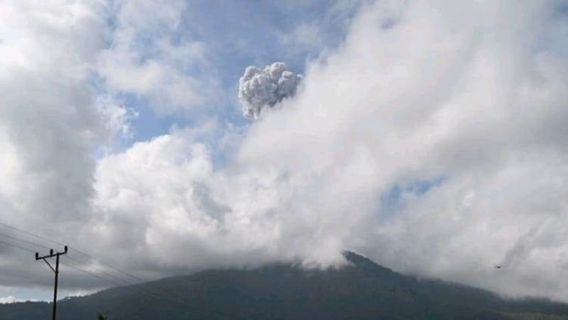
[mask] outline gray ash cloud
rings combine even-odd
[[[239,81],[239,91],[238,96],[242,106],[243,114],[246,118],[253,119],[257,119],[260,115],[263,109],[267,107],[273,107],[286,98],[291,97],[295,94],[298,86],[302,78],[302,76],[287,69],[286,63],[276,62],[267,66],[262,69],[254,66],[247,67],[244,74]]]

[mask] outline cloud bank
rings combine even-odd
[[[150,108],[160,116],[174,115],[187,116],[191,110],[208,108],[222,100],[219,96],[219,85],[216,80],[214,66],[208,62],[208,46],[204,42],[180,36],[181,27],[188,4],[184,1],[174,0],[165,5],[158,1],[108,1],[107,6],[115,25],[107,31],[107,41],[111,44],[98,54],[97,72],[103,81],[104,88],[114,94],[131,95],[149,102]]]
[[[35,57],[37,42],[13,44],[3,38],[1,60],[11,71],[0,76],[1,104],[0,125],[0,144],[9,156],[1,158],[0,206],[11,223],[37,230],[34,221],[46,222],[42,231],[72,229],[78,232],[60,237],[108,262],[140,274],[154,276],[214,266],[256,265],[274,260],[301,261],[306,265],[323,267],[343,264],[341,250],[353,249],[397,270],[472,284],[511,295],[542,295],[565,301],[568,291],[568,236],[562,227],[568,223],[568,107],[567,20],[560,1],[459,2],[439,0],[410,2],[382,1],[363,7],[340,48],[309,64],[302,80],[302,90],[291,96],[298,79],[292,72],[281,89],[278,84],[287,69],[282,65],[248,69],[241,81],[240,97],[249,105],[244,112],[256,118],[263,108],[286,102],[287,106],[265,114],[236,138],[216,121],[193,128],[172,129],[169,134],[136,143],[126,150],[94,159],[90,152],[102,143],[94,137],[112,135],[96,105],[84,68],[106,74],[100,62],[109,49],[74,39],[75,32],[97,35],[106,28],[100,24],[98,8],[79,4],[69,15],[88,12],[75,22],[86,30],[63,27],[43,44],[61,48],[65,38],[78,47],[64,51],[66,65],[54,64],[57,55]],[[3,264],[0,282],[20,286],[32,282],[16,261]],[[218,165],[215,159],[224,141],[239,142],[225,165]],[[41,37],[46,27],[42,25],[19,39]],[[37,95],[23,94],[23,83],[37,85]],[[78,278],[75,287],[95,286]],[[19,83],[16,74],[30,75]],[[47,80],[57,73],[61,82]],[[494,264],[503,264],[503,270],[495,270]],[[13,19],[13,30],[21,27]]]
[[[260,116],[262,109],[269,107],[273,107],[284,99],[294,95],[301,80],[302,76],[289,71],[284,63],[280,62],[276,62],[262,69],[252,66],[247,67],[244,74],[239,80],[239,87],[238,96],[242,106],[243,116],[250,119],[256,119]]]

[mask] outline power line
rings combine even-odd
[[[91,272],[82,268],[72,265],[67,262],[61,262],[61,265],[68,267],[69,267],[75,270],[104,281],[110,283],[114,285],[121,285],[121,284],[100,276],[93,272]],[[14,248],[25,251],[34,254],[36,252],[26,247],[20,246],[6,241],[0,240],[0,244],[1,244],[5,246]],[[160,297],[155,295],[154,295],[153,298]],[[129,288],[131,287],[126,287]]]
[[[105,271],[98,271],[99,275],[95,272],[87,270],[77,266],[84,263],[68,255],[68,260],[74,261],[77,264],[73,265],[67,262],[62,264],[83,273],[94,277],[116,286],[121,286],[133,289],[138,282],[144,282],[148,281],[117,268],[109,264],[102,262],[84,251],[78,249],[73,247],[69,246],[70,252],[75,252],[112,270],[120,274],[127,275],[130,279],[126,279],[125,277],[111,274]],[[152,290],[142,287],[142,289],[147,291],[153,298],[160,298],[168,300],[187,307],[194,307],[184,301],[185,297],[175,293],[171,292],[164,288],[154,283],[147,283],[145,285],[157,290]],[[62,242],[55,241],[34,233],[0,222],[0,226],[7,228],[34,238],[58,244]],[[0,234],[18,241],[45,248],[49,248],[44,245],[34,242],[0,233]],[[34,251],[28,248],[12,245],[14,247],[22,249],[26,251],[34,253]],[[161,297],[157,291],[162,292]],[[136,282],[132,280],[133,278]]]
[[[24,243],[33,247],[40,247],[45,249],[49,249],[51,248],[39,243],[31,241],[21,238],[1,233],[0,232],[0,237],[8,238],[10,241],[14,241]],[[24,230],[1,223],[0,224],[4,226],[25,234],[33,236],[39,239],[45,239],[40,236]],[[10,246],[30,252],[35,253],[29,246],[24,247],[17,245],[12,242],[2,241],[0,238],[0,242],[6,244],[10,244]],[[68,259],[74,261],[79,265],[83,265],[85,263],[69,256]],[[98,261],[93,257],[83,252],[81,252],[82,255],[87,256],[90,260],[94,261]],[[113,278],[121,278],[104,271],[99,272],[104,273]],[[121,279],[123,281],[129,284],[131,280],[127,280]],[[68,250],[71,251],[76,252],[80,251],[76,249],[74,250]],[[50,240],[45,238],[46,241],[56,242]],[[70,247],[67,248],[71,249]]]
[[[35,253],[35,257],[36,261],[43,260],[50,268],[54,272],[55,276],[54,283],[54,292],[52,310],[52,320],[56,320],[57,295],[58,288],[59,270],[60,256],[66,255],[68,251],[68,247],[66,245],[63,252],[54,252],[51,248],[49,255],[47,255],[40,257],[38,253]],[[47,259],[52,259],[50,258],[55,258],[56,262],[54,268]]]
[[[19,238],[9,235],[1,233],[0,232],[0,237],[8,238],[8,239],[12,240],[29,244],[35,246],[40,247],[45,249],[49,249],[51,248],[34,242]]]
[[[14,244],[3,240],[0,240],[0,243],[6,246],[7,246],[23,250],[29,252],[33,254],[35,253],[35,251],[31,249],[17,245]]]
[[[126,284],[128,285],[133,284],[130,281],[126,280],[125,279],[102,270],[98,271],[98,272],[104,275],[108,278],[115,280],[117,279],[124,283],[119,283],[119,285],[123,285]],[[69,257],[69,260],[73,261],[79,266],[83,264],[82,262],[76,259]]]
[[[59,262],[64,266],[68,267],[89,276],[105,282],[114,286],[121,287],[132,292],[133,293],[138,295],[143,298],[159,299],[171,302],[186,307],[192,307],[184,301],[173,298],[170,292],[158,286],[154,286],[147,284],[154,288],[158,288],[162,293],[142,287],[137,287],[135,283],[134,284],[125,279],[121,279],[115,276],[97,274],[97,272],[90,271],[75,264],[67,262]],[[29,252],[35,254],[36,252],[29,248],[17,245],[0,239],[0,244]],[[75,259],[69,259],[77,263],[82,263]],[[122,283],[116,280],[117,278],[125,283]],[[40,244],[29,242],[38,246]]]
[[[173,292],[171,292],[164,288],[153,283],[147,282],[142,286],[136,286],[140,283],[130,281],[124,278],[118,277],[108,273],[99,271],[98,275],[88,270],[75,266],[70,266],[84,273],[92,275],[98,278],[106,281],[112,284],[136,291],[144,295],[144,294],[149,295],[154,298],[164,299],[182,306],[187,307],[194,307],[183,300],[186,298],[182,296]],[[118,279],[126,283],[126,285],[123,283],[117,282],[116,279]],[[100,273],[107,274],[105,275],[100,275]]]
[[[172,293],[163,288],[158,286],[154,286],[149,283],[146,283],[145,286],[137,286],[137,283],[128,283],[126,284],[118,282],[111,277],[102,275],[96,273],[80,267],[76,265],[69,264],[69,262],[62,264],[85,274],[96,278],[116,286],[129,290],[142,296],[149,297],[155,299],[160,299],[176,303],[185,307],[192,307],[192,305],[186,303],[185,301],[176,299],[172,295]],[[162,293],[147,288],[146,286],[149,286],[162,292]],[[179,298],[184,298],[180,296],[176,296]],[[122,279],[118,280],[127,281]]]
[[[107,274],[107,278],[104,278],[95,274],[96,273],[81,268],[76,266],[82,264],[82,262],[69,256],[68,259],[75,262],[77,264],[73,265],[69,263],[65,263],[61,262],[62,265],[65,265],[83,273],[96,277],[110,283],[114,285],[123,285],[125,284],[115,281],[109,281],[108,278],[118,278],[108,273],[101,272]],[[35,254],[36,253],[33,249],[0,239],[0,244],[4,245],[4,246],[18,249]],[[34,242],[27,241],[23,239],[19,239],[15,237],[11,237],[0,233],[0,236],[9,237],[13,241],[25,242],[32,245],[37,246],[46,247]],[[121,280],[128,284],[131,284],[125,280]]]
[[[66,262],[61,264],[67,267],[68,267],[85,274],[101,280],[111,284],[114,285],[123,285],[119,283],[102,276],[98,275],[95,273],[77,266],[68,262]]]
[[[73,246],[68,246],[69,250],[77,253],[89,259],[89,260],[96,261],[100,264],[109,268],[117,272],[127,276],[137,281],[142,282],[146,282],[147,280],[141,278],[133,275],[123,270],[121,270],[99,260],[84,251],[77,248]],[[34,238],[45,241],[50,242],[54,244],[65,246],[62,242],[56,241],[28,231],[10,225],[5,223],[0,222],[0,226],[7,228]],[[27,242],[46,249],[49,249],[49,247],[34,242],[30,242],[25,240],[20,240],[26,242]]]
[[[4,227],[5,228],[13,230],[41,240],[53,243],[59,245],[64,246],[66,245],[61,242],[44,237],[16,227],[5,223],[0,222],[0,226]]]
[[[101,264],[105,265],[110,268],[116,271],[134,279],[138,281],[148,281],[143,279],[142,279],[131,274],[127,272],[116,268],[105,263],[100,261],[94,257],[84,251],[72,246],[67,247],[72,251],[78,253],[91,260],[97,261]],[[47,241],[56,244],[65,246],[65,244],[55,240],[50,239],[28,231],[15,227],[5,223],[0,222],[0,226],[22,233],[40,240]],[[45,248],[49,249],[50,248],[40,244],[32,243],[39,246]]]

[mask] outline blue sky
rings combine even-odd
[[[119,105],[127,110],[128,118],[124,120],[129,128],[128,134],[116,136],[106,144],[102,151],[95,151],[95,158],[102,159],[109,154],[125,152],[135,143],[148,141],[177,130],[190,130],[212,120],[220,124],[221,129],[212,134],[200,137],[199,141],[210,145],[216,143],[225,130],[243,132],[252,122],[243,117],[237,97],[239,79],[248,65],[263,67],[276,61],[284,61],[293,72],[303,73],[307,63],[320,57],[339,46],[345,37],[351,20],[360,7],[360,1],[331,1],[325,0],[303,1],[255,1],[194,0],[173,2],[163,7],[181,8],[181,12],[174,13],[179,20],[172,27],[167,18],[145,25],[135,25],[133,41],[128,44],[129,50],[136,52],[138,67],[153,59],[161,63],[170,63],[165,53],[160,51],[159,46],[164,39],[174,47],[189,43],[196,43],[205,47],[205,57],[198,63],[186,64],[182,61],[174,61],[174,67],[180,71],[181,76],[188,76],[199,82],[214,79],[216,99],[199,108],[181,106],[175,112],[161,112],[152,106],[155,102],[145,94],[135,90],[116,90],[107,85],[105,75],[94,70],[89,78],[96,95]],[[109,1],[102,13],[106,29],[101,50],[112,51],[120,42],[115,33],[129,19],[128,15],[139,10],[134,6],[123,9],[137,2]],[[13,297],[19,300],[49,300],[52,293],[49,287],[8,287],[0,289],[0,297]],[[224,166],[226,161],[224,151],[211,147],[213,163],[218,166]],[[60,296],[82,293],[63,277]],[[312,42],[302,42],[304,35],[296,33],[299,26],[307,26]],[[43,274],[40,267],[38,271],[42,281],[49,283],[50,273]],[[62,45],[65,51],[72,50],[71,40],[64,40]],[[150,15],[142,19],[151,18],[152,12],[141,12]],[[62,266],[62,271],[69,271],[67,267]],[[163,9],[160,4],[153,9]],[[7,32],[4,37],[13,35]]]
[[[322,0],[257,1],[202,0],[138,1],[134,0],[66,1],[7,0],[0,4],[0,131],[0,221],[77,247],[98,258],[81,260],[77,266],[94,272],[109,271],[99,261],[127,269],[147,280],[203,268],[255,266],[272,261],[295,261],[311,267],[341,266],[343,249],[355,250],[395,270],[470,284],[511,295],[542,295],[564,300],[568,293],[568,275],[568,237],[563,227],[568,223],[567,113],[568,81],[566,1],[460,1],[446,0],[378,1]],[[32,298],[49,296],[52,281],[44,266],[29,262],[28,252],[18,252],[15,247],[0,247],[0,297]],[[70,271],[64,279],[64,292],[77,293],[103,288],[108,285]],[[255,121],[243,118],[242,107],[263,109]],[[19,245],[35,246],[29,236],[18,235]],[[503,264],[510,272],[495,274],[493,265]]]
[[[248,121],[242,117],[237,98],[238,80],[247,66],[254,65],[261,67],[277,61],[284,61],[292,71],[302,73],[307,63],[336,48],[344,38],[351,20],[361,5],[360,1],[293,1],[285,2],[249,1],[217,1],[189,1],[182,14],[180,23],[175,27],[175,31],[164,35],[176,42],[203,42],[207,48],[208,69],[198,67],[184,71],[198,79],[205,73],[214,72],[221,86],[221,99],[203,110],[186,114],[158,114],[148,107],[149,102],[144,97],[126,92],[117,93],[117,98],[130,108],[134,109],[138,115],[130,121],[135,134],[129,142],[143,141],[168,132],[172,126],[180,127],[193,126],[205,116],[216,117],[221,122],[227,122],[239,127],[248,125]],[[317,35],[318,42],[308,43],[293,40],[298,26],[312,26]],[[153,46],[159,37],[155,34],[142,34],[136,45],[148,58],[152,57]]]

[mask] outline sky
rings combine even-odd
[[[399,272],[451,281],[492,290],[506,296],[541,296],[568,303],[568,132],[568,2],[561,0],[523,1],[386,0],[242,1],[136,1],[132,0],[62,1],[0,0],[0,303],[51,297],[52,271],[33,258],[33,253],[71,246],[62,266],[60,296],[84,294],[113,285],[91,275],[115,274],[118,268],[144,281],[209,268],[258,266],[275,261],[296,263],[306,268],[342,267],[344,250],[353,250]]]

